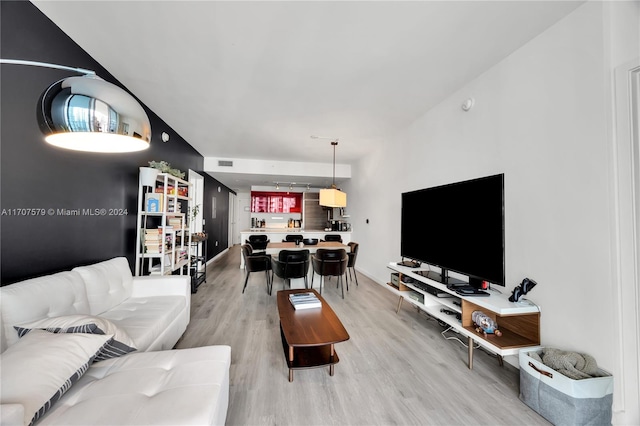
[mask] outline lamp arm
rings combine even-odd
[[[97,72],[90,70],[81,68],[77,68],[61,65],[42,62],[34,61],[11,59],[0,59],[0,63],[20,65],[25,65],[43,67],[64,70],[75,72],[82,74],[95,76]]]

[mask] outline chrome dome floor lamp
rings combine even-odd
[[[46,142],[57,147],[73,150],[101,153],[120,153],[141,151],[149,148],[151,137],[151,126],[145,110],[131,95],[121,88],[98,77],[94,71],[85,69],[34,61],[11,59],[0,59],[0,64],[25,65],[65,70],[85,75],[64,78],[52,84],[43,92],[38,101],[37,120]]]

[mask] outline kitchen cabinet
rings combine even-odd
[[[302,213],[302,193],[284,192],[274,192],[252,191],[251,196],[251,213]]]

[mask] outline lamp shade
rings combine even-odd
[[[73,150],[108,153],[113,152],[132,152],[148,149],[151,138],[151,128],[149,120],[142,106],[128,93],[119,87],[94,76],[79,76],[62,79],[48,87],[40,98],[37,112],[40,129],[45,135],[45,140],[52,145]]]
[[[332,207],[346,207],[347,203],[347,194],[339,190],[334,187],[329,189],[321,189],[319,195],[319,203],[321,206]]]

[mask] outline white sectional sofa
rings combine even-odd
[[[185,424],[224,424],[228,403],[230,348],[226,345],[170,351],[187,328],[190,317],[190,282],[188,276],[146,277],[133,277],[125,257],[114,259],[0,287],[0,327],[1,339],[0,372],[1,424]]]

